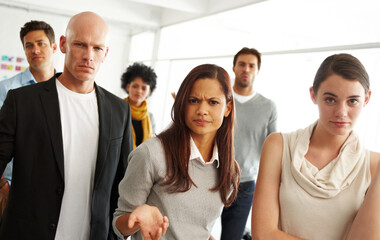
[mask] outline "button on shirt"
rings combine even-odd
[[[34,77],[30,71],[29,67],[22,72],[10,78],[0,81],[0,108],[1,108],[4,102],[6,97],[9,90],[37,83]],[[11,184],[12,173],[13,165],[13,159],[7,166],[3,174],[4,178]]]

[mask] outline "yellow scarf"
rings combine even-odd
[[[131,104],[130,103],[131,112],[131,116],[133,120],[137,120],[142,122],[143,137],[142,142],[143,142],[152,137],[153,137],[153,131],[148,111],[147,107],[147,103],[145,100],[140,107],[136,107]],[[135,150],[136,146],[136,140],[135,131],[132,125],[133,143],[133,147]],[[129,102],[129,97],[123,99]]]

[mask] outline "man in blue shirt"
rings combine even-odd
[[[1,108],[9,90],[29,85],[48,80],[53,76],[55,72],[54,68],[53,55],[57,51],[57,46],[55,42],[55,36],[53,28],[48,24],[42,21],[31,21],[24,24],[20,31],[20,37],[29,66],[26,70],[8,79],[6,79],[0,82],[0,108]],[[11,184],[13,162],[10,162],[4,172],[3,177]]]

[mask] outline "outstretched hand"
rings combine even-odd
[[[164,236],[169,225],[169,221],[167,217],[162,215],[158,208],[145,204],[138,207],[130,214],[128,222],[128,227],[133,228],[136,223],[139,227],[141,233],[145,240],[156,240],[160,239],[160,237]]]

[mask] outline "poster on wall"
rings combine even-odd
[[[12,55],[4,54],[0,54],[1,58],[0,59],[0,81],[11,77],[23,71],[27,68],[28,64],[27,59],[23,56]]]

